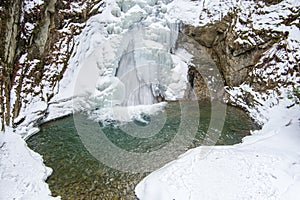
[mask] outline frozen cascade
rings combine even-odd
[[[136,27],[129,31],[125,37],[121,46],[120,58],[117,64],[115,76],[119,78],[125,89],[123,96],[123,100],[121,105],[124,106],[147,105],[157,103],[165,97],[165,92],[169,81],[167,76],[171,69],[174,67],[172,62],[171,53],[175,51],[179,28],[179,23],[168,23],[169,29],[165,29],[163,33],[161,30],[155,30],[141,25]]]
[[[167,2],[159,1],[149,4],[145,4],[139,1],[132,1],[130,5],[122,1],[113,2],[99,14],[88,20],[87,25],[80,37],[80,42],[77,47],[75,55],[70,59],[70,65],[79,66],[75,74],[77,78],[74,82],[73,107],[74,112],[86,111],[93,119],[102,121],[108,119],[113,119],[121,121],[126,121],[130,120],[139,113],[149,113],[165,104],[156,104],[164,100],[175,100],[183,97],[186,86],[186,76],[187,64],[190,57],[181,49],[177,50],[176,45],[180,27],[181,21],[176,19],[170,19],[166,17]]]
[[[175,53],[176,45],[179,32],[180,28],[181,22],[177,22],[175,23],[168,23],[168,25],[170,29],[170,46],[171,44],[170,48],[171,46],[170,51],[171,53]]]
[[[145,105],[152,104],[156,102],[155,97],[151,90],[152,83],[158,75],[157,69],[154,64],[151,68],[151,63],[142,63],[143,65],[139,67],[139,62],[141,62],[143,58],[139,60],[135,60],[135,54],[138,53],[134,50],[130,50],[134,47],[134,42],[131,42],[128,47],[129,52],[124,52],[124,55],[120,59],[116,73],[116,77],[118,77],[124,85],[124,92],[123,101],[121,105],[125,106],[140,105]]]

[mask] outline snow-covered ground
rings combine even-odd
[[[28,148],[27,145],[20,135],[14,133],[11,129],[7,127],[5,133],[0,132],[0,200],[6,200],[19,199],[30,200],[60,199],[59,197],[55,198],[51,196],[51,192],[48,187],[45,181],[52,171],[50,168],[46,167],[43,163],[42,157]]]
[[[261,130],[254,131],[252,135],[244,138],[243,143],[231,146],[200,147],[190,150],[181,156],[176,160],[168,164],[164,167],[152,173],[138,184],[135,191],[138,197],[142,200],[146,200],[187,199],[191,200],[208,199],[236,200],[241,199],[270,199],[297,200],[300,196],[300,120],[300,105],[295,105],[290,108],[286,108],[294,104],[294,103],[283,98],[279,104],[268,110],[266,116],[269,120]]]

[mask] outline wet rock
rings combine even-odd
[[[264,2],[268,5],[274,5],[278,4],[282,2],[282,0],[274,0],[276,1],[272,0],[261,0]]]

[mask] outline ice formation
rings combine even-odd
[[[182,62],[183,59],[178,59],[180,53],[176,52],[176,44],[181,21],[175,20],[172,21],[165,18],[166,7],[161,1],[149,2],[123,2],[108,2],[107,8],[100,14],[95,16],[89,20],[86,28],[81,35],[80,41],[74,56],[70,61],[70,66],[80,66],[74,70],[71,68],[66,73],[66,77],[73,76],[78,77],[70,81],[69,77],[61,81],[61,94],[67,91],[73,90],[74,104],[75,111],[88,110],[100,114],[99,109],[107,109],[108,107],[121,106],[151,105],[157,103],[165,99],[173,100],[183,97],[186,84],[186,72],[188,59]],[[174,82],[178,84],[174,88]],[[56,98],[60,98],[59,94]]]

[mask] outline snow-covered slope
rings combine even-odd
[[[45,181],[50,174],[51,174],[52,170],[44,165],[42,157],[28,148],[27,145],[20,135],[15,134],[11,129],[7,127],[6,132],[0,132],[0,199],[6,200],[15,199],[28,199],[32,200],[51,199],[61,199],[57,198],[51,197],[51,192],[48,186]]]
[[[296,105],[288,109],[287,106],[293,105],[292,101],[281,100],[279,104],[268,110],[267,116],[270,120],[263,126],[262,130],[254,131],[252,135],[244,138],[242,144],[231,146],[200,147],[190,150],[179,158],[147,176],[136,188],[136,194],[142,200],[188,199],[192,200],[205,199],[226,199],[230,200],[237,199],[270,199],[297,200],[300,194],[299,190],[300,186],[300,120],[300,106]]]

